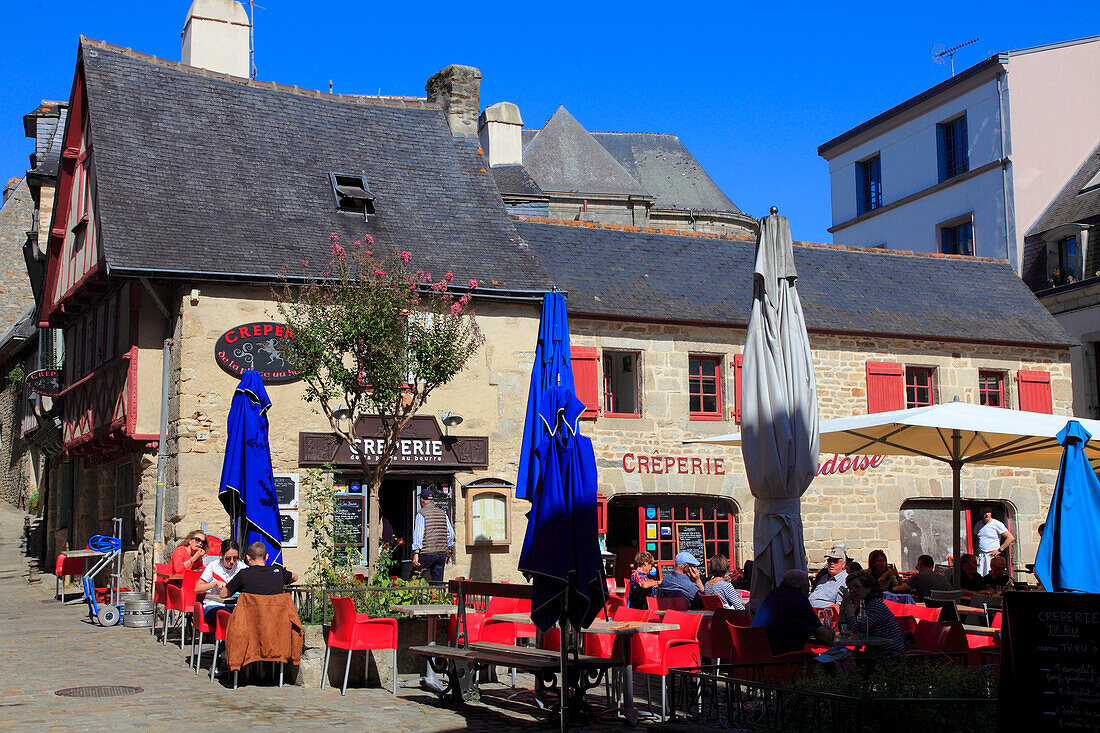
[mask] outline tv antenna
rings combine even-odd
[[[255,8],[266,9],[262,6],[257,5],[254,0],[249,0],[249,22],[249,50],[250,78],[257,79],[257,68],[255,62],[254,28],[255,20]]]
[[[936,64],[945,65],[944,56],[949,60],[951,72],[951,77],[955,75],[953,61],[955,53],[959,50],[965,47],[973,44],[979,41],[979,38],[975,38],[947,49],[943,44],[933,44],[930,53],[931,58]]]

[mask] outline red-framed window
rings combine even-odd
[[[1004,373],[997,371],[983,371],[979,371],[978,381],[979,403],[984,406],[999,407],[1007,407],[1004,388]]]
[[[600,392],[598,388],[597,349],[593,347],[581,347],[573,346],[571,350],[571,362],[574,378],[574,385],[578,399],[587,407],[581,417],[587,419],[594,419],[598,413],[600,401]]]
[[[906,408],[924,407],[934,404],[934,369],[926,367],[905,367],[905,392]]]
[[[603,370],[603,415],[609,417],[625,417],[636,418],[640,417],[639,384],[639,356],[636,352],[614,351],[604,350],[602,362]]]
[[[108,295],[96,306],[89,306],[88,313],[65,328],[65,357],[67,361],[67,382],[71,384],[90,372],[117,358],[121,352],[120,344],[128,344],[130,340],[129,328],[130,288],[124,287]]]
[[[876,362],[866,361],[867,398],[868,412],[873,413],[903,409],[905,405],[905,368],[903,364],[892,362]]]
[[[689,355],[689,415],[691,419],[704,420],[722,420],[721,358],[714,356]]]
[[[1050,377],[1050,372],[1040,371],[1020,370],[1017,374],[1017,378],[1019,397],[1019,410],[1037,412],[1048,414],[1053,414],[1052,395]]]
[[[676,525],[682,522],[703,524],[706,558],[696,558],[702,563],[716,554],[726,555],[733,567],[739,567],[736,555],[736,512],[729,501],[697,497],[678,498],[656,498],[652,500],[640,500],[638,508],[638,547],[647,551],[653,555],[662,574],[673,568],[676,551]]]

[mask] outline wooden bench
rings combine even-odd
[[[419,656],[423,656],[436,672],[447,676],[447,686],[438,691],[443,697],[458,701],[469,700],[475,693],[476,671],[497,666],[507,667],[534,674],[536,682],[535,698],[541,706],[544,693],[557,687],[557,675],[560,670],[561,656],[559,651],[486,642],[467,643],[465,610],[467,595],[496,596],[526,599],[531,598],[531,585],[491,583],[457,579],[449,582],[448,589],[454,595],[458,608],[458,626],[455,646],[426,645],[410,647],[409,652]],[[622,661],[580,654],[568,656],[569,676],[568,685],[574,696],[583,697],[586,691],[599,684],[610,669],[622,665]]]

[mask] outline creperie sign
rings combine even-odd
[[[621,461],[624,472],[631,473],[705,475],[726,475],[723,458],[717,458],[682,456],[671,456],[625,453]],[[863,471],[869,468],[877,468],[886,458],[881,455],[865,455],[843,456],[834,453],[830,459],[820,462],[815,475],[830,475],[840,473]]]

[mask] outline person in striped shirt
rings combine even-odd
[[[898,624],[895,616],[885,605],[879,593],[872,591],[877,585],[869,572],[863,571],[850,575],[846,580],[847,591],[839,607],[840,626],[848,633],[889,639],[892,643],[887,646],[871,647],[870,651],[876,655],[890,657],[902,654],[910,646],[906,636]]]

